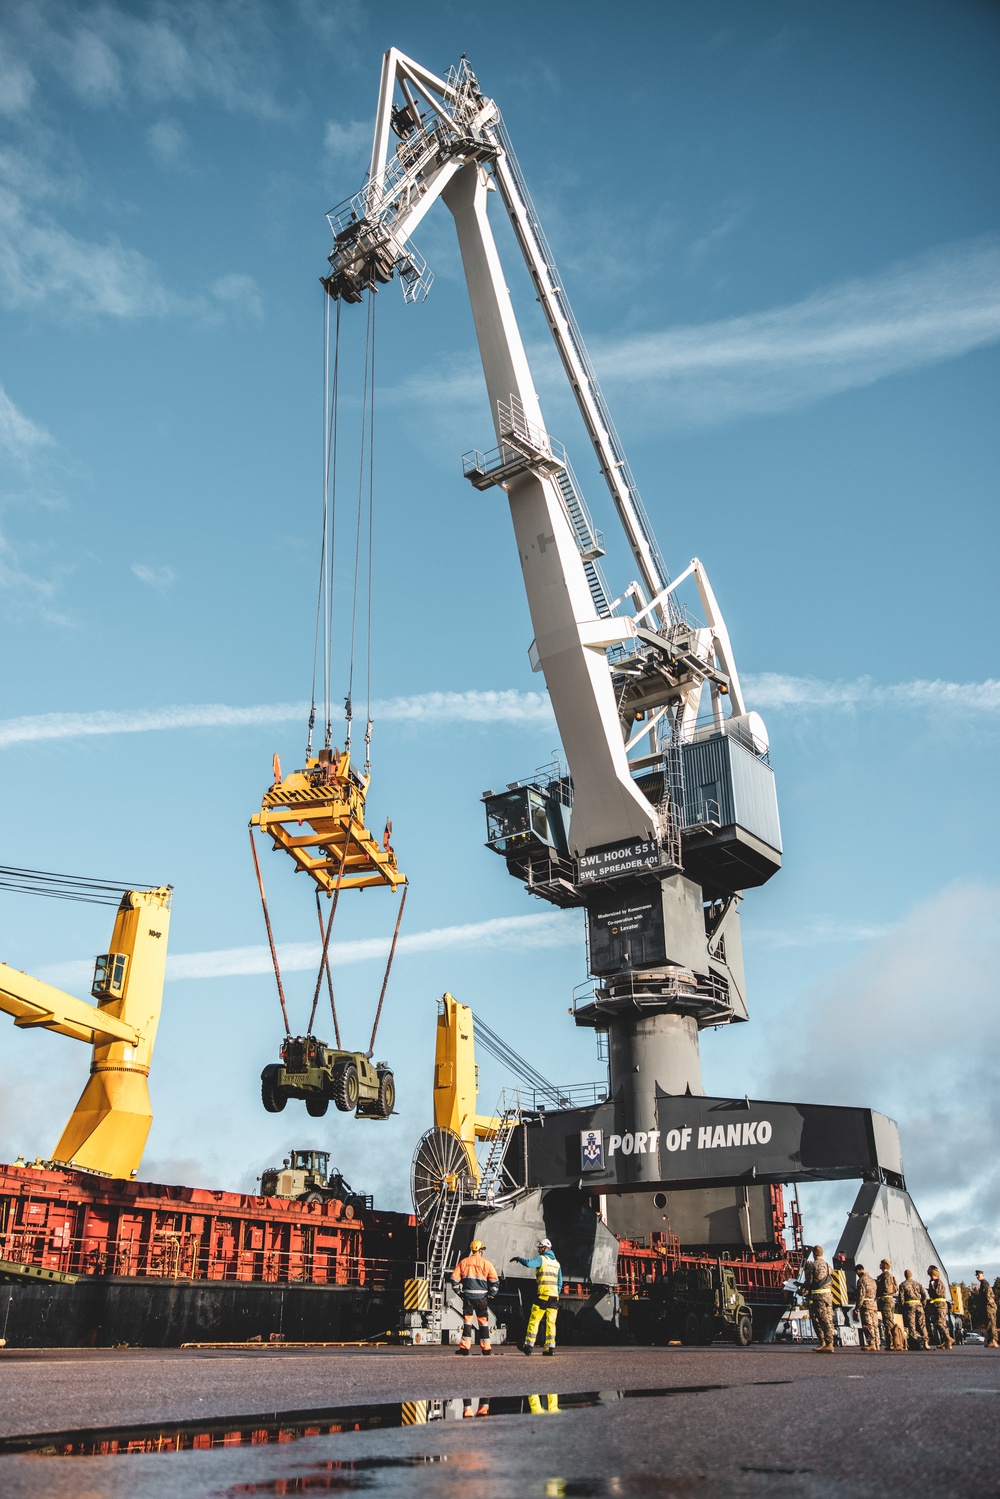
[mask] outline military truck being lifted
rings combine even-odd
[[[310,1035],[285,1038],[280,1051],[281,1063],[266,1065],[261,1074],[262,1103],[266,1111],[274,1113],[283,1111],[289,1098],[304,1099],[309,1116],[322,1118],[332,1100],[340,1111],[353,1112],[360,1118],[388,1118],[394,1110],[396,1094],[393,1073],[385,1062],[373,1064],[365,1054],[336,1049]]]
[[[350,1218],[363,1211],[372,1211],[373,1196],[355,1192],[339,1171],[329,1169],[329,1152],[315,1150],[293,1150],[281,1167],[267,1168],[261,1175],[261,1195],[315,1202],[338,1200],[344,1202],[344,1216]]]

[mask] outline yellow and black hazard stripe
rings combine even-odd
[[[429,1282],[424,1278],[408,1279],[404,1282],[404,1310],[411,1311],[426,1311],[430,1309]]]

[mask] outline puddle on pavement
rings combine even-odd
[[[424,1425],[437,1421],[524,1415],[552,1415],[566,1411],[610,1405],[623,1400],[657,1399],[717,1392],[735,1387],[725,1383],[620,1391],[459,1397],[359,1404],[249,1415],[225,1416],[127,1426],[79,1429],[0,1438],[0,1455],[19,1454],[68,1457],[129,1455],[246,1447],[294,1442],[300,1439]],[[755,1385],[789,1384],[790,1380],[751,1381]]]

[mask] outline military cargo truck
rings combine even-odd
[[[332,1100],[338,1109],[363,1118],[387,1119],[394,1110],[396,1094],[393,1073],[385,1062],[373,1064],[366,1055],[333,1048],[313,1036],[288,1037],[282,1042],[280,1063],[267,1065],[261,1073],[261,1096],[265,1111],[282,1112],[289,1098],[305,1100],[308,1115],[322,1118]]]
[[[675,1271],[667,1273],[652,1286],[645,1306],[634,1304],[629,1319],[637,1338],[660,1343],[679,1341],[687,1345],[709,1344],[721,1337],[745,1347],[752,1339],[752,1314],[736,1283],[734,1269],[722,1259],[713,1264],[692,1266],[682,1265]]]

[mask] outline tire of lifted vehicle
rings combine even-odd
[[[326,1114],[329,1104],[329,1099],[324,1095],[312,1095],[306,1098],[306,1111],[312,1117],[317,1118],[322,1117]]]
[[[264,1068],[261,1079],[261,1096],[264,1109],[270,1113],[276,1113],[284,1110],[287,1100],[285,1096],[277,1091],[277,1077],[282,1069],[276,1063]]]
[[[735,1332],[735,1339],[737,1346],[744,1347],[748,1346],[752,1339],[752,1321],[751,1314],[745,1310],[741,1310],[737,1318]]]
[[[394,1109],[396,1098],[396,1093],[393,1074],[390,1070],[379,1073],[378,1107],[380,1116],[384,1118],[390,1117]]]
[[[359,1100],[360,1087],[357,1069],[353,1062],[345,1062],[338,1067],[334,1075],[334,1100],[337,1108],[343,1111],[355,1111]]]

